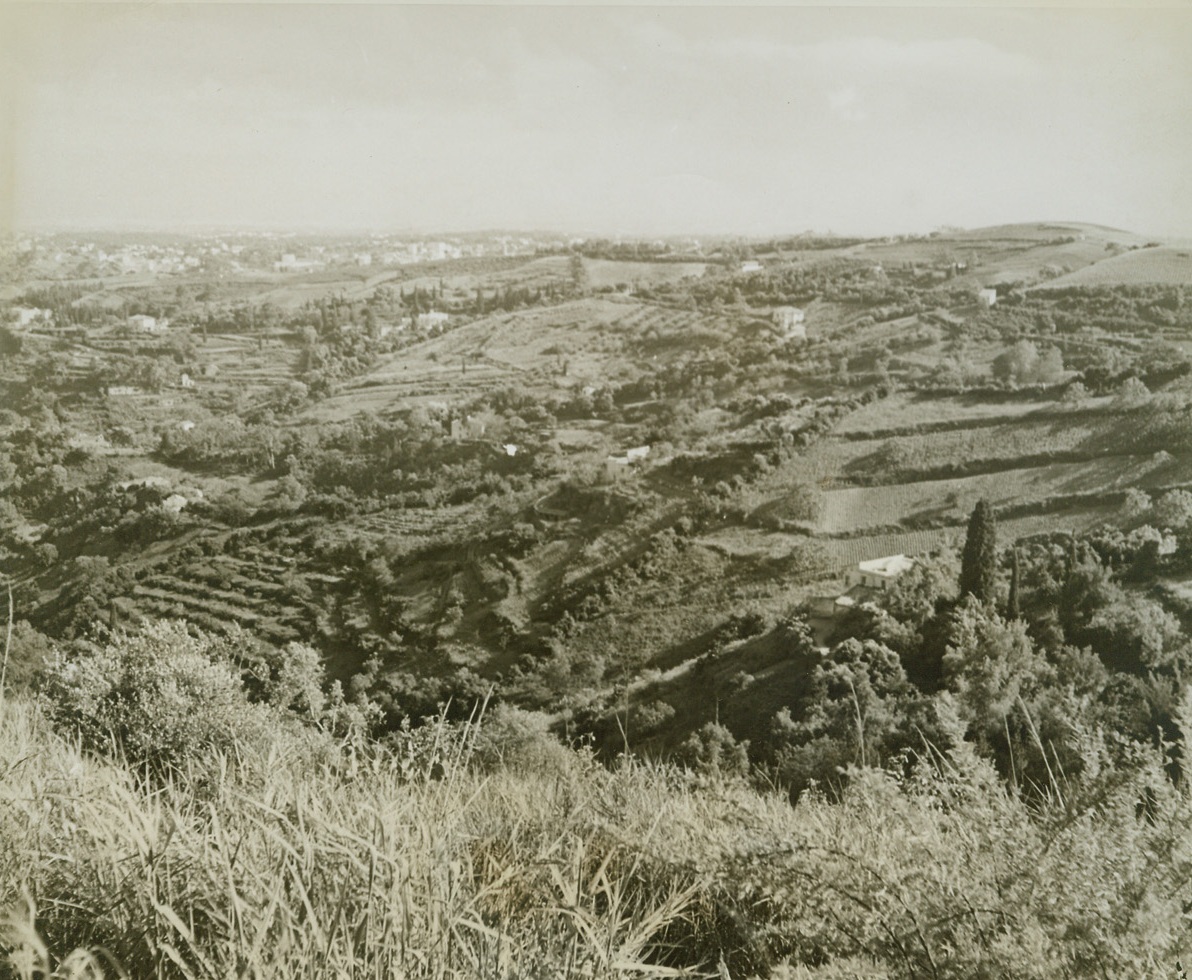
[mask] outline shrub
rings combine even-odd
[[[768,619],[762,612],[755,610],[733,613],[718,628],[717,634],[721,642],[730,642],[736,640],[742,640],[759,635],[767,631],[770,626]]]
[[[550,719],[547,715],[506,704],[499,704],[486,712],[475,737],[472,760],[483,768],[503,767],[525,772],[564,772],[572,761],[572,753],[549,732]]]
[[[738,742],[727,728],[717,723],[709,722],[692,735],[681,745],[676,753],[677,760],[700,774],[715,776],[743,776],[749,771],[748,742]]]
[[[85,747],[93,751],[118,750],[130,763],[162,772],[174,771],[220,752],[231,752],[238,744],[258,741],[279,718],[263,706],[250,705],[235,669],[225,660],[213,658],[214,641],[200,634],[191,634],[182,622],[155,622],[136,632],[118,634],[108,645],[68,656],[59,653],[42,675],[41,690],[50,717],[59,727],[77,734]]]
[[[1155,521],[1161,526],[1176,529],[1180,529],[1192,522],[1192,494],[1185,490],[1172,490],[1162,495],[1155,505]]]
[[[1123,381],[1117,389],[1112,404],[1112,408],[1120,410],[1133,409],[1145,404],[1150,399],[1150,392],[1146,385],[1138,377],[1130,376]]]
[[[672,720],[676,713],[674,707],[659,698],[637,707],[632,720],[639,732],[646,735],[656,732]]]

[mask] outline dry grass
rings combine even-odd
[[[203,767],[215,780],[151,783],[115,763],[86,757],[27,701],[0,704],[0,978],[60,978],[454,978],[831,977],[1175,977],[1177,958],[1189,953],[1189,923],[1182,909],[1192,868],[1192,803],[1165,779],[1159,756],[1088,741],[1086,777],[1073,782],[1060,775],[1030,804],[963,748],[901,774],[859,773],[837,802],[813,795],[796,805],[737,781],[699,778],[663,767],[628,762],[610,771],[557,744],[498,733],[487,749],[508,754],[482,771],[469,762],[478,730],[435,725],[409,733],[389,751],[345,744],[333,763],[321,763],[280,737],[256,759],[230,756]],[[1138,799],[1150,800],[1149,819],[1139,818]]]
[[[533,772],[501,771],[486,779],[471,772],[465,761],[473,731],[450,737],[445,727],[398,753],[348,753],[340,767],[314,768],[280,742],[273,746],[256,782],[242,779],[233,760],[224,760],[223,777],[200,794],[185,782],[155,787],[112,764],[87,759],[70,743],[48,731],[36,708],[9,702],[0,712],[0,841],[0,906],[8,910],[9,976],[92,975],[88,970],[139,977],[349,977],[672,976],[659,937],[691,912],[700,879],[677,874],[652,886],[639,875],[654,816],[634,811],[631,835],[604,820],[618,779],[560,748]]]

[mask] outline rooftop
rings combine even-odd
[[[901,554],[895,555],[859,562],[858,567],[860,571],[893,578],[912,568],[915,563],[914,559]]]

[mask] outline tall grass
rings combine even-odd
[[[472,757],[475,726],[433,725],[394,750],[347,749],[331,762],[281,735],[257,759],[209,759],[193,784],[185,771],[156,782],[112,761],[88,757],[26,700],[8,700],[0,708],[0,977],[267,978],[630,978],[674,976],[897,977],[1175,977],[1178,957],[1188,960],[1192,890],[1192,805],[1166,779],[1158,756],[1111,767],[1114,748],[1090,744],[1089,754],[1106,764],[1074,785],[1057,772],[1050,790],[1028,803],[973,756],[936,757],[906,771],[859,773],[836,802],[812,795],[795,806],[738,781],[702,779],[665,767],[629,762],[611,770],[556,744],[481,770]]]
[[[84,757],[76,745],[48,730],[35,706],[10,700],[0,711],[0,873],[0,905],[8,909],[9,975],[27,978],[101,966],[134,977],[387,977],[674,976],[663,933],[689,914],[699,883],[694,876],[654,881],[640,873],[642,848],[599,815],[608,805],[592,797],[611,787],[592,762],[563,752],[552,771],[474,773],[466,763],[469,733],[443,727],[416,755],[374,752],[311,769],[309,756],[279,740],[251,771],[267,774],[251,783],[238,776],[243,760],[223,759],[214,781],[209,763],[193,785],[184,772],[167,784],[151,782],[114,764]]]

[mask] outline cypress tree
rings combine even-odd
[[[969,521],[966,540],[963,552],[959,584],[961,596],[970,594],[983,603],[990,603],[995,595],[997,571],[996,525],[992,509],[985,500],[980,500],[975,507]]]
[[[1006,619],[1013,621],[1021,618],[1019,601],[1020,571],[1019,556],[1016,548],[1011,548],[1011,557],[1009,593],[1006,610]]]

